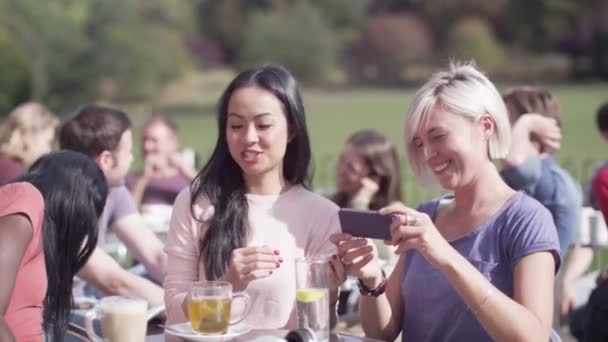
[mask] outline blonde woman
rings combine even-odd
[[[391,228],[392,242],[401,258],[388,279],[378,264],[369,242],[343,234],[332,235],[331,239],[339,248],[338,256],[332,263],[338,273],[344,272],[358,278],[361,295],[359,308],[363,328],[367,336],[393,341],[401,332],[403,341],[550,341],[552,319],[554,276],[561,262],[556,229],[549,211],[537,201],[522,192],[516,192],[503,181],[492,160],[506,157],[510,144],[510,126],[506,108],[495,86],[472,65],[452,65],[450,69],[437,73],[419,89],[406,114],[404,140],[410,166],[422,184],[432,182],[453,193],[425,203],[415,210],[398,203],[382,209],[381,213],[396,215]]]
[[[15,179],[24,173],[24,170],[41,156],[50,152],[56,128],[59,124],[59,119],[44,106],[38,103],[30,102],[19,105],[14,109],[0,127],[0,185]]]

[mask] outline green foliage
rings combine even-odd
[[[484,69],[498,66],[502,64],[506,61],[506,53],[503,48],[495,37],[491,29],[484,20],[474,17],[469,17],[461,20],[451,29],[448,35],[448,49],[447,47],[448,56],[460,60],[468,60],[473,59]]]
[[[433,38],[430,31],[425,22],[415,15],[378,15],[368,19],[357,49],[358,61],[356,69],[360,70],[362,78],[369,81],[385,83],[401,82],[401,73],[404,68],[413,64],[423,62],[430,59],[433,49]]]
[[[256,13],[252,16],[250,24],[247,28],[244,38],[242,51],[239,61],[241,66],[247,66],[269,62],[276,62],[284,65],[302,81],[307,82],[319,82],[327,79],[329,70],[334,62],[336,52],[332,32],[317,9],[311,6],[308,2],[301,1],[292,6],[283,7],[270,11]]]
[[[556,46],[561,38],[567,33],[571,31],[581,18],[585,9],[584,1],[558,0],[512,0],[507,2],[506,10],[510,13],[507,27],[509,38],[526,48],[536,51],[541,51]]]
[[[108,100],[124,98],[148,98],[155,94],[166,80],[177,77],[188,60],[181,45],[183,33],[191,22],[189,7],[181,5],[171,6],[160,0],[68,0],[47,1],[26,0],[0,0],[0,23],[24,52],[32,69],[32,96],[43,100],[52,106],[60,103],[65,106],[101,98]]]
[[[30,95],[30,68],[25,57],[14,42],[4,32],[0,31],[0,116],[6,115],[16,105],[27,100]]]

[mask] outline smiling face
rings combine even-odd
[[[178,147],[177,138],[176,134],[166,125],[159,121],[154,121],[145,127],[142,138],[142,148],[144,157],[151,155],[157,155],[166,158],[168,158],[177,151]]]
[[[283,160],[289,138],[287,121],[283,105],[274,94],[258,86],[248,86],[236,90],[229,99],[227,115],[226,138],[230,154],[241,169],[246,183],[258,182],[262,177],[273,177],[284,183],[283,172]]]
[[[337,182],[336,186],[338,191],[350,194],[356,193],[361,187],[361,180],[369,175],[369,168],[365,165],[365,161],[359,155],[355,149],[351,144],[346,144],[342,153],[339,158],[336,170]]]
[[[438,107],[431,111],[425,122],[415,133],[409,143],[415,151],[415,155],[418,160],[429,168],[441,186],[446,189],[455,190],[467,186],[476,179],[478,170],[483,163],[491,161],[488,155],[488,140],[494,131],[494,125],[490,116],[486,115],[477,120],[473,120],[462,115],[454,114],[442,108]]]

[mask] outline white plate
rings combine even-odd
[[[247,333],[251,330],[250,326],[244,323],[240,323],[229,327],[227,332],[225,334],[217,335],[205,335],[197,334],[192,331],[191,326],[189,322],[185,323],[177,324],[170,325],[165,327],[165,332],[171,335],[177,336],[182,338],[188,341],[226,341],[239,336]]]

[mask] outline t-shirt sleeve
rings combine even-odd
[[[311,236],[311,241],[310,248],[306,254],[309,255],[317,255],[322,256],[336,254],[337,250],[336,246],[330,241],[330,236],[341,232],[341,226],[339,220],[339,207],[330,201],[323,198],[322,200],[328,202],[324,205],[317,208],[318,212],[314,215],[318,216],[319,221],[317,225],[318,229],[310,234]]]
[[[38,246],[41,238],[42,230],[42,226],[44,215],[44,201],[42,196],[38,189],[31,184],[26,182],[13,183],[0,187],[0,216],[6,216],[14,214],[22,214],[26,216],[32,224],[33,229],[32,236],[32,242],[25,255],[31,255],[30,249]]]
[[[201,234],[200,230],[202,224],[195,220],[190,211],[190,193],[189,189],[183,189],[176,199],[172,213],[169,232],[164,249],[168,256],[168,266],[163,285],[165,292],[164,300],[167,312],[167,319],[168,323],[178,323],[186,321],[187,319],[182,309],[182,303],[186,297],[191,283],[200,279],[205,279],[204,275],[199,275],[199,246]],[[208,203],[201,218],[205,219],[212,215]]]
[[[592,182],[592,190],[595,200],[605,219],[608,219],[608,168],[604,168],[599,171],[595,177]]]
[[[111,214],[109,219],[108,226],[110,227],[116,222],[123,218],[137,213],[137,207],[132,196],[126,187],[127,186],[121,186],[121,187],[114,189],[112,194],[113,198],[113,210]]]
[[[501,171],[501,174],[506,183],[517,190],[523,190],[529,193],[533,193],[535,183],[536,183],[541,176],[542,172],[542,163],[540,158],[536,157],[530,157],[522,163],[518,165],[507,168]]]
[[[504,234],[501,240],[507,243],[506,250],[510,263],[511,269],[514,269],[519,260],[524,257],[533,253],[546,251],[551,253],[555,260],[555,271],[557,272],[561,264],[561,257],[557,232],[553,219],[549,211],[538,202],[530,197],[526,196],[519,206],[513,209],[508,218],[503,233]]]

